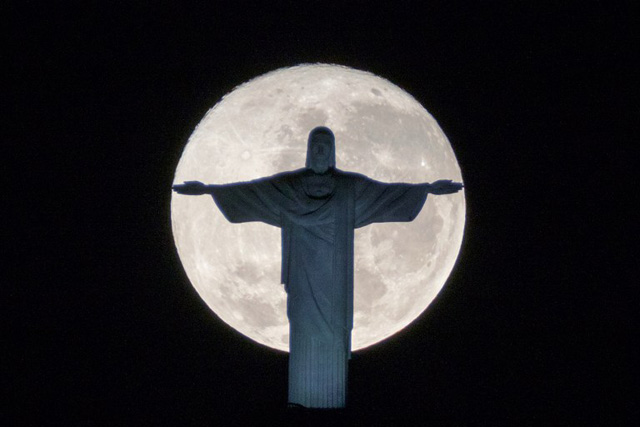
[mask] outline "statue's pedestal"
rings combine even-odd
[[[292,334],[290,339],[289,380],[288,403],[292,405],[312,409],[337,409],[344,408],[346,404],[346,399],[348,355],[345,343],[341,342],[325,343],[313,338],[309,338],[301,334]]]

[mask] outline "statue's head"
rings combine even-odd
[[[310,132],[308,140],[308,146],[306,162],[306,167],[319,174],[326,172],[330,168],[335,168],[335,139],[332,131],[326,127],[321,126],[315,128]]]

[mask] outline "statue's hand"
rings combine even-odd
[[[185,181],[183,184],[173,185],[172,188],[177,193],[185,195],[201,195],[207,193],[207,186],[201,182],[197,181]]]
[[[437,195],[450,194],[458,192],[459,190],[463,188],[463,184],[458,182],[454,182],[451,180],[439,180],[430,184],[429,193]]]

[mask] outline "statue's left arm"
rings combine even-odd
[[[384,183],[361,176],[355,180],[355,227],[359,228],[375,222],[405,222],[412,221],[420,212],[429,193],[436,195],[451,194],[460,190],[464,185],[448,180],[441,180],[430,183],[415,184],[401,183]]]
[[[432,194],[437,195],[453,194],[461,190],[464,186],[463,184],[458,182],[453,182],[452,180],[448,180],[439,180],[432,183],[428,184],[427,191]]]

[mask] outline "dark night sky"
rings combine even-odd
[[[17,1],[4,8],[2,63],[10,84],[3,90],[5,190],[2,285],[7,313],[3,379],[11,398],[2,411],[15,425],[152,425],[220,425],[281,417],[286,401],[287,355],[252,343],[214,317],[187,280],[173,244],[169,216],[170,186],[183,145],[205,112],[236,85],[273,69],[308,62],[336,63],[373,72],[406,89],[434,115],[452,143],[463,172],[468,207],[466,233],[457,266],[439,297],[414,324],[384,343],[356,354],[350,365],[350,410],[344,417],[382,425],[631,425],[638,414],[629,395],[637,388],[637,355],[631,348],[637,333],[636,266],[628,256],[637,234],[636,212],[629,209],[638,193],[632,177],[637,161],[639,111],[635,60],[638,48],[638,6],[632,2],[451,2],[419,7],[418,3],[390,2],[384,8],[356,0],[348,7],[333,7],[317,1],[275,2],[268,7],[215,1],[206,6],[176,1],[141,7],[125,2],[67,2],[64,8]]]

